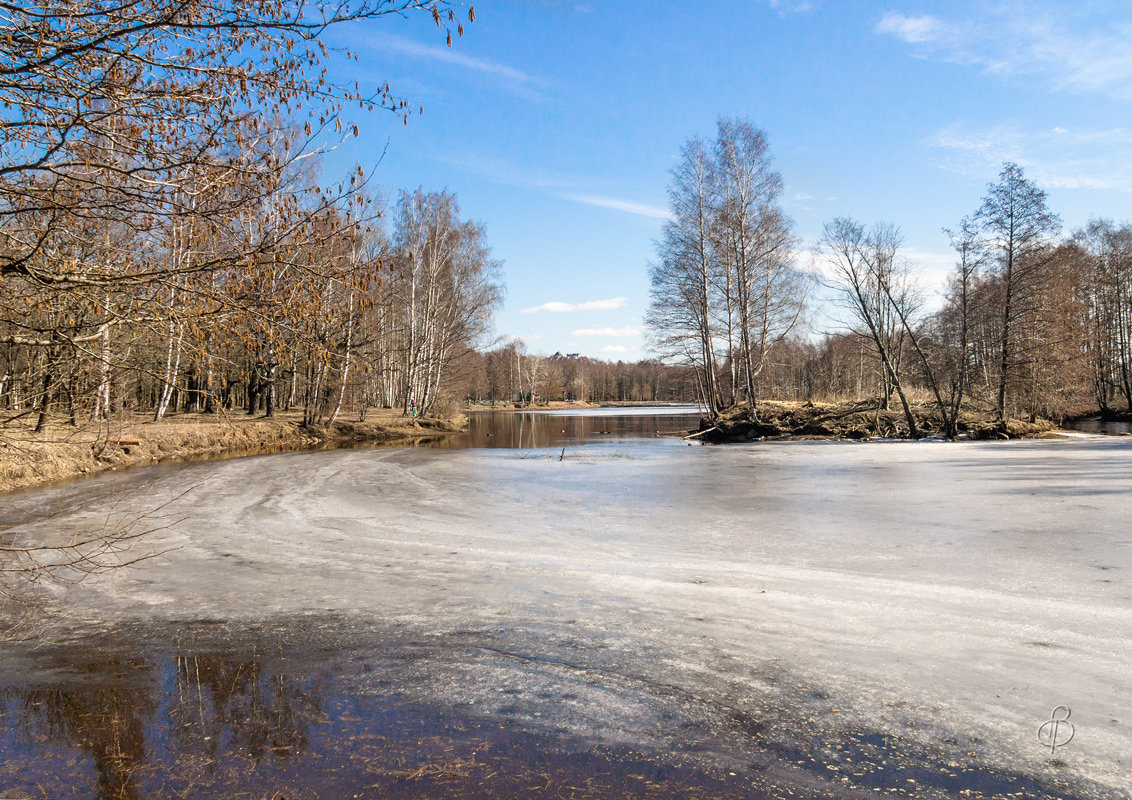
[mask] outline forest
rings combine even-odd
[[[382,198],[361,168],[330,182],[320,169],[321,155],[360,130],[345,118],[347,108],[384,109],[407,122],[416,109],[386,85],[373,95],[327,78],[327,50],[318,37],[330,26],[391,15],[428,14],[449,45],[464,23],[443,0],[365,0],[344,4],[200,0],[111,4],[60,1],[4,7],[0,43],[0,401],[4,425],[31,425],[40,432],[54,416],[75,425],[126,411],[150,413],[155,421],[177,411],[239,411],[271,417],[278,408],[299,409],[305,424],[333,421],[344,407],[361,416],[375,404],[427,415],[439,396],[450,365],[485,331],[502,296],[501,278],[482,225],[462,218],[456,194],[415,189]]]
[[[767,135],[746,120],[720,119],[714,140],[687,140],[668,186],[671,212],[658,241],[646,321],[652,358],[633,364],[529,353],[521,340],[491,341],[492,315],[503,300],[502,264],[493,257],[484,224],[462,218],[457,194],[420,188],[381,194],[363,168],[329,181],[320,159],[335,143],[361,133],[347,118],[348,108],[384,108],[407,124],[417,109],[386,85],[372,96],[326,77],[327,52],[318,37],[330,26],[393,14],[429,15],[449,46],[466,21],[444,0],[367,0],[347,5],[307,3],[299,16],[284,2],[197,0],[104,5],[59,1],[4,9],[0,46],[0,350],[0,425],[44,429],[53,419],[77,426],[127,411],[160,419],[181,412],[262,414],[294,409],[309,426],[385,407],[420,416],[457,403],[531,403],[545,401],[699,401],[712,414],[767,399],[877,399],[883,408],[900,405],[915,434],[914,403],[931,403],[952,436],[964,408],[982,407],[1000,420],[1132,410],[1132,226],[1101,219],[1067,233],[1042,190],[1009,162],[964,219],[947,222],[956,263],[941,303],[920,282],[895,223],[830,220],[816,245],[803,246],[781,206],[783,179],[774,169]]]
[[[921,400],[933,408],[946,435],[955,437],[963,410],[976,406],[1004,424],[1008,417],[1057,419],[1099,411],[1103,415],[1132,412],[1132,225],[1097,219],[1066,235],[1043,190],[1015,163],[1005,163],[972,212],[947,230],[956,261],[940,304],[933,303],[903,248],[899,227],[891,222],[864,223],[843,216],[826,223],[819,241],[804,253],[781,207],[782,179],[772,166],[766,135],[747,121],[721,119],[714,141],[688,140],[668,188],[673,218],[666,223],[650,275],[651,303],[648,317],[654,349],[669,363],[685,365],[695,373],[697,398],[714,414],[744,404],[757,416],[757,402],[766,399],[837,400],[875,398],[883,409],[899,403],[912,436],[919,431],[912,405]],[[807,316],[834,320],[837,331],[815,341],[805,323]]]

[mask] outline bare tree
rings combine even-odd
[[[0,346],[27,368],[19,389],[35,385],[32,400],[43,428],[53,404],[64,400],[74,416],[82,400],[74,393],[96,375],[88,390],[92,415],[99,419],[125,400],[114,389],[134,372],[139,404],[154,390],[153,411],[158,419],[178,406],[187,369],[209,385],[209,392],[193,389],[194,402],[216,408],[211,386],[225,343],[201,330],[234,309],[261,318],[245,398],[274,410],[277,373],[283,356],[264,292],[247,293],[241,274],[298,251],[311,252],[310,237],[327,240],[328,196],[347,201],[363,179],[352,175],[345,192],[292,183],[318,152],[359,131],[341,117],[347,106],[384,107],[407,119],[411,107],[386,84],[367,96],[352,85],[336,83],[323,68],[328,53],[318,38],[328,27],[357,20],[424,11],[451,35],[464,29],[448,0],[359,0],[346,3],[231,0],[187,0],[105,4],[79,0],[44,0],[0,7]]]
[[[672,214],[658,246],[659,262],[650,267],[651,303],[646,319],[653,348],[664,359],[694,366],[703,404],[712,416],[730,402],[745,401],[755,416],[759,378],[774,351],[796,326],[802,311],[806,283],[790,261],[794,242],[789,221],[777,204],[782,188],[781,177],[773,170],[765,134],[745,120],[720,119],[711,149],[697,138],[685,144],[681,163],[674,169],[669,191]]]
[[[460,221],[457,197],[449,192],[427,193],[419,189],[413,193],[403,192],[399,203],[393,243],[397,273],[389,285],[402,314],[399,337],[403,356],[401,401],[404,412],[427,413],[437,399],[446,367],[484,334],[492,311],[502,298],[498,275],[498,263],[491,258],[483,226],[470,221]]]
[[[938,316],[937,324],[943,368],[949,376],[950,385],[948,407],[944,414],[946,436],[954,439],[958,434],[958,423],[969,384],[971,365],[971,331],[976,284],[983,261],[984,252],[979,243],[975,222],[970,218],[964,218],[956,231],[945,230],[958,257],[958,261],[948,287],[945,310]]]
[[[1101,413],[1109,413],[1112,405],[1118,398],[1122,398],[1128,411],[1132,411],[1132,225],[1117,226],[1108,219],[1091,220],[1085,228],[1075,233],[1074,240],[1081,249],[1084,262],[1080,291],[1086,306],[1087,348],[1089,355],[1094,396]]]
[[[721,409],[721,399],[717,384],[716,328],[713,311],[712,283],[716,260],[711,227],[716,224],[716,199],[711,159],[702,141],[695,137],[684,145],[680,164],[673,169],[669,195],[673,218],[665,223],[661,241],[658,245],[659,263],[650,266],[650,305],[645,319],[654,349],[668,360],[692,365],[696,370],[702,405],[713,415]]]
[[[754,414],[756,393],[755,382],[765,366],[771,350],[794,328],[801,312],[803,291],[801,279],[790,263],[790,253],[793,243],[789,222],[777,203],[783,187],[781,176],[771,168],[771,159],[765,134],[745,120],[723,119],[718,124],[717,140],[714,145],[720,197],[719,220],[716,230],[730,275],[723,283],[735,292],[728,304],[736,309],[739,344],[737,353],[739,372],[744,397]]]
[[[987,193],[974,218],[986,256],[987,267],[995,272],[1001,286],[998,379],[996,410],[1000,421],[1005,421],[1009,386],[1012,373],[1022,356],[1032,356],[1019,347],[1019,328],[1032,318],[1035,307],[1034,300],[1040,288],[1044,270],[1052,256],[1052,239],[1061,228],[1060,218],[1047,208],[1045,192],[1026,178],[1017,163],[1004,163],[997,182],[989,185]]]
[[[819,248],[829,270],[828,281],[831,287],[840,292],[852,317],[851,326],[855,333],[871,342],[886,379],[898,395],[911,435],[917,437],[919,430],[906,393],[896,358],[897,340],[904,335],[902,327],[893,332],[890,321],[892,317],[911,319],[914,312],[914,295],[908,284],[906,270],[899,264],[898,255],[901,239],[898,229],[888,224],[878,224],[869,231],[860,223],[847,218],[838,218],[824,226]]]

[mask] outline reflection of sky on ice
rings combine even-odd
[[[500,712],[498,686],[543,687],[549,699],[523,706],[525,723],[562,726],[575,734],[642,746],[676,746],[655,712],[631,687],[604,683],[628,675],[746,707],[899,734],[932,746],[954,735],[979,739],[980,758],[1038,773],[1124,786],[1132,747],[1132,608],[1127,577],[1132,566],[1132,444],[1123,439],[1054,442],[853,444],[808,442],[682,448],[622,443],[533,457],[516,450],[369,450],[304,453],[140,470],[12,499],[10,519],[39,517],[20,534],[96,520],[115,495],[145,496],[156,502],[196,483],[193,493],[162,513],[181,521],[156,544],[179,548],[136,569],[57,590],[76,624],[201,619],[240,620],[371,615],[409,635],[459,643],[466,658],[433,663],[413,679],[414,697]],[[1055,705],[1072,705],[1078,737],[1056,756],[1068,766],[1054,773],[1034,734]],[[483,654],[521,652],[541,663],[573,663],[589,672],[572,683],[575,701],[561,703],[562,683],[524,661]],[[725,752],[736,743],[720,740],[710,746]]]

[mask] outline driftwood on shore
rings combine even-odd
[[[713,426],[706,429],[702,429],[688,434],[681,438],[685,439],[690,439],[699,438],[707,435],[719,430],[719,426]]]

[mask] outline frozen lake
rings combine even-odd
[[[791,797],[954,796],[1127,797],[1132,777],[1132,440],[1096,437],[1004,443],[776,443],[703,447],[664,434],[695,418],[689,408],[639,414],[496,415],[476,447],[311,452],[149,468],[0,500],[0,534],[21,542],[98,528],[109,515],[125,520],[193,488],[144,522],[170,525],[136,546],[161,555],[116,573],[40,587],[42,626],[32,640],[0,647],[4,700],[0,739],[0,796],[103,797],[193,796],[382,797]],[[1038,728],[1058,705],[1071,706],[1075,737],[1053,755],[1037,741]]]

